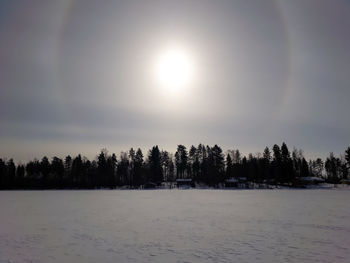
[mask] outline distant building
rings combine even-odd
[[[144,189],[153,189],[157,187],[157,184],[156,184],[152,182],[148,182],[144,185]]]
[[[343,184],[345,184],[350,185],[350,179],[342,179],[340,182]]]
[[[184,187],[182,186],[189,187],[194,187],[194,183],[193,183],[192,179],[176,179],[177,188],[178,187]]]
[[[321,183],[323,183],[326,181],[322,178],[318,177],[300,177],[298,178],[299,182],[300,182],[305,185],[313,185]]]
[[[238,187],[238,179],[234,178],[228,178],[230,179],[226,179],[225,182],[225,187]]]
[[[243,183],[247,182],[247,178],[245,177],[239,177],[238,180],[240,183]]]

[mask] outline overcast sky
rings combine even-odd
[[[238,148],[245,153],[262,151],[264,147],[285,141],[290,148],[302,148],[309,157],[325,156],[331,151],[341,153],[350,143],[350,1],[343,0],[273,1],[264,0],[218,1],[129,1],[29,1],[1,0],[0,10],[0,157],[12,157],[19,162],[38,157],[81,153],[92,159],[102,147],[118,153],[131,147],[139,147],[146,150],[157,143],[162,149],[175,151],[177,144],[219,144],[224,150]],[[184,49],[193,62],[195,74],[191,83],[175,96],[157,87],[152,69],[158,56],[170,46]]]

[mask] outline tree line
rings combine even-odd
[[[172,154],[164,150],[160,150],[158,146],[152,147],[145,156],[139,147],[136,151],[132,148],[126,152],[122,152],[118,158],[115,154],[110,154],[104,148],[93,161],[79,154],[73,158],[69,155],[62,159],[54,156],[50,161],[46,156],[39,160],[35,159],[25,164],[16,165],[12,159],[6,160],[0,158],[0,189],[85,189],[126,187],[135,189],[150,186],[158,186],[165,182],[173,182],[177,179],[190,179],[194,182],[213,187],[217,187],[228,179],[233,178],[244,178],[249,182],[293,186],[297,185],[298,179],[302,177],[322,177],[331,183],[338,183],[342,180],[347,180],[350,175],[350,146],[337,158],[332,152],[324,162],[321,158],[307,161],[303,155],[303,151],[294,148],[291,153],[286,144],[280,146],[276,144],[271,148],[266,147],[262,153],[242,155],[239,150],[229,150],[224,154],[222,148],[217,145],[211,146],[200,144],[196,147],[192,145],[189,149],[182,145],[178,145],[176,153]]]

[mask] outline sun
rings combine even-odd
[[[155,69],[156,77],[158,80],[160,85],[167,91],[176,92],[181,91],[190,85],[193,78],[193,70],[194,72],[193,62],[189,54],[183,50],[179,49],[169,49],[160,54],[157,60]]]

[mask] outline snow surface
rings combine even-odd
[[[0,191],[0,262],[166,262],[350,262],[350,190],[124,190],[97,190],[93,191]]]

